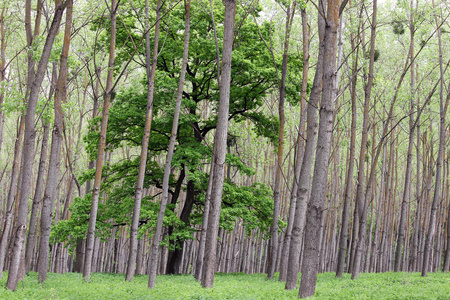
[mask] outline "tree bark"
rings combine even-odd
[[[103,159],[105,150],[106,133],[108,120],[111,97],[113,85],[113,76],[115,55],[116,35],[116,14],[118,5],[116,0],[111,0],[110,12],[111,18],[111,35],[108,67],[107,80],[104,98],[102,119],[96,165],[96,169],[93,190],[91,209],[85,250],[84,261],[83,278],[89,282],[92,263],[92,255],[95,239],[95,228],[97,216],[100,187],[102,176]]]
[[[395,260],[394,271],[399,273],[401,266],[402,253],[405,236],[405,225],[411,186],[412,160],[412,156],[414,141],[415,124],[414,120],[415,100],[414,102],[415,79],[415,72],[413,59],[414,57],[414,37],[415,29],[413,17],[413,8],[411,5],[410,22],[410,46],[409,53],[411,60],[411,97],[410,101],[409,124],[409,142],[406,162],[405,179],[405,184],[404,188],[400,214],[400,220],[398,228],[398,237]],[[410,4],[414,4],[412,0]]]
[[[323,89],[319,115],[319,129],[313,177],[311,191],[311,197],[307,213],[305,232],[305,242],[302,266],[302,273],[299,292],[299,297],[304,298],[314,295],[317,277],[319,259],[318,252],[320,248],[319,241],[322,213],[327,187],[327,177],[334,119],[334,107],[336,94],[336,65],[337,35],[339,20],[339,0],[329,0],[327,4],[327,12],[324,41]]]
[[[52,222],[53,210],[55,204],[58,182],[60,163],[61,146],[64,128],[63,121],[64,116],[61,104],[66,102],[67,88],[68,58],[71,38],[72,16],[73,0],[66,0],[66,17],[63,47],[60,60],[60,66],[58,80],[56,87],[54,101],[54,110],[55,118],[52,136],[52,141],[49,159],[49,163],[46,188],[44,194],[41,216],[40,233],[39,251],[38,270],[39,274],[38,281],[41,283],[47,279],[48,266],[49,241]]]
[[[163,219],[168,196],[169,184],[169,179],[171,168],[171,163],[176,141],[181,104],[182,97],[187,65],[189,44],[190,32],[190,0],[186,0],[185,7],[185,27],[184,44],[182,65],[179,82],[176,101],[173,121],[172,128],[168,150],[166,158],[163,181],[163,188],[159,214],[155,231],[155,235],[151,251],[151,266],[148,287],[152,289],[155,285],[156,273],[156,261],[157,251],[159,244],[159,236],[161,235]],[[189,205],[186,199],[185,208]]]
[[[319,11],[318,16],[319,39],[320,41],[317,66],[313,84],[307,109],[307,136],[298,185],[298,191],[292,235],[289,252],[289,262],[286,281],[286,289],[291,290],[297,287],[299,267],[300,263],[300,255],[302,244],[302,238],[305,221],[307,201],[309,196],[310,187],[311,173],[314,157],[314,151],[316,147],[316,142],[318,125],[317,120],[317,109],[322,89],[324,46],[324,40],[325,22],[323,13]],[[327,1],[323,0],[319,2],[319,7],[326,7]]]
[[[274,186],[274,206],[273,221],[271,229],[270,249],[269,262],[268,279],[273,280],[276,267],[278,248],[278,223],[280,211],[280,202],[281,182],[283,170],[284,135],[285,119],[285,113],[284,108],[286,85],[287,67],[289,46],[290,32],[293,18],[295,14],[295,1],[292,5],[292,13],[291,10],[291,6],[288,5],[286,19],[286,27],[282,66],[282,72],[279,90],[279,104],[278,108],[280,125],[279,126],[277,159],[276,164],[276,170]]]
[[[158,53],[161,7],[161,0],[158,0],[157,4],[156,13],[155,34],[153,51],[153,55],[151,58],[150,43],[149,12],[149,7],[148,0],[145,1],[146,26],[146,70],[148,79],[147,94],[147,100],[146,119],[144,129],[141,149],[140,162],[136,187],[133,213],[130,231],[130,245],[128,263],[126,278],[127,281],[132,281],[134,277],[138,243],[137,238],[143,187],[147,161],[148,148],[153,112],[154,88],[154,82],[156,71]]]
[[[14,205],[14,201],[17,189],[20,166],[20,145],[22,141],[24,129],[25,121],[24,123],[25,117],[21,116],[20,119],[16,141],[15,141],[13,165],[12,164],[10,187],[8,193],[7,203],[6,205],[5,216],[2,228],[2,233],[0,243],[0,279],[2,276],[5,263],[5,259],[9,240],[9,236],[12,220]]]
[[[337,263],[336,277],[341,278],[345,267],[345,259],[347,246],[348,232],[348,226],[350,211],[350,205],[353,186],[353,176],[355,155],[356,133],[356,96],[359,50],[359,46],[356,46],[356,50],[355,59],[353,63],[351,83],[351,92],[352,114],[350,142],[350,151],[348,161],[347,171],[345,185],[345,189],[343,201],[343,208],[341,226],[339,241],[339,249]],[[354,40],[352,38],[352,49],[355,49]],[[359,35],[359,27],[358,29],[358,37]]]
[[[27,111],[25,119],[25,124],[22,166],[22,171],[19,204],[16,219],[16,228],[26,228],[22,231],[26,232],[27,218],[29,197],[31,186],[31,179],[33,163],[35,138],[36,134],[35,127],[35,113],[40,90],[47,66],[54,40],[58,31],[59,27],[65,7],[66,2],[59,2],[56,7],[52,23],[49,29],[40,60],[29,92],[27,104]],[[11,270],[8,275],[7,288],[12,290],[16,289],[20,273],[23,273],[18,266],[13,265],[14,262],[25,266],[22,262],[24,258],[24,244],[25,239],[19,235],[16,235],[12,254],[11,265]],[[18,234],[23,230],[16,229],[14,232]],[[26,4],[28,12],[30,0],[28,0]],[[27,29],[27,36],[31,34],[31,30]],[[31,26],[26,21],[26,27]],[[29,40],[32,38],[26,38]]]
[[[286,230],[281,258],[280,267],[279,281],[286,281],[289,261],[289,253],[294,223],[295,214],[298,197],[298,190],[301,170],[305,149],[305,129],[307,106],[306,100],[308,80],[309,64],[309,25],[307,21],[306,9],[301,9],[303,44],[302,43],[303,51],[303,66],[301,98],[301,112],[295,152],[294,163],[294,177],[289,210],[288,224]]]
[[[213,287],[214,275],[216,264],[216,258],[218,229],[220,217],[221,201],[223,190],[226,144],[228,132],[228,119],[230,94],[231,66],[232,52],[236,6],[235,0],[225,0],[224,36],[223,41],[222,61],[220,87],[219,107],[217,125],[214,137],[213,160],[214,169],[210,202],[210,211],[208,217],[208,223],[206,235],[205,252],[201,283],[203,287]]]
[[[444,103],[444,80],[443,55],[441,33],[441,27],[439,24],[437,15],[435,15],[437,30],[439,49],[440,80],[440,127],[439,144],[438,155],[436,159],[435,188],[431,207],[430,220],[429,218],[428,230],[424,247],[422,273],[422,277],[426,277],[430,268],[430,259],[436,228],[436,218],[438,206],[438,203],[441,197],[441,187],[442,171],[443,155],[445,140],[445,122],[446,114],[450,98],[450,92],[448,93]],[[435,6],[433,0],[433,7]]]

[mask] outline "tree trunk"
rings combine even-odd
[[[344,271],[348,234],[348,226],[350,211],[350,205],[353,186],[353,176],[355,155],[356,133],[356,95],[359,51],[359,45],[356,49],[355,59],[353,65],[351,81],[351,92],[352,114],[350,142],[350,149],[349,158],[347,159],[348,163],[345,185],[345,189],[343,201],[343,208],[339,242],[339,249],[337,263],[336,277],[341,278]],[[355,49],[354,40],[352,37],[352,49]],[[358,37],[359,35],[359,27],[358,29]]]
[[[15,141],[13,165],[12,165],[10,186],[8,194],[5,212],[5,216],[2,229],[2,233],[0,243],[0,279],[2,276],[5,263],[5,259],[7,251],[7,247],[9,242],[9,236],[12,220],[14,205],[13,207],[18,184],[18,179],[20,167],[20,145],[22,141],[24,129],[25,121],[24,123],[25,118],[21,115],[20,120],[16,141]]]
[[[294,177],[289,210],[288,224],[286,230],[281,258],[280,268],[279,281],[286,281],[289,261],[289,252],[295,215],[295,210],[298,198],[298,191],[300,175],[305,149],[305,129],[307,105],[306,102],[308,78],[309,64],[309,25],[307,22],[307,17],[305,9],[301,9],[303,42],[303,66],[301,98],[301,113],[295,151],[294,164]]]
[[[220,91],[218,116],[217,125],[214,137],[213,160],[213,164],[214,168],[213,172],[211,196],[210,201],[210,210],[208,218],[208,223],[206,235],[205,252],[201,283],[203,287],[213,287],[214,275],[216,264],[216,257],[218,228],[220,216],[221,201],[223,190],[226,144],[228,132],[228,121],[230,92],[231,70],[232,47],[233,43],[236,6],[235,0],[225,0],[224,36],[223,41],[222,64],[221,70]]]
[[[439,47],[439,54],[440,76],[441,79],[440,84],[440,128],[439,143],[438,156],[436,160],[435,186],[431,209],[430,220],[428,226],[428,231],[425,242],[423,258],[422,277],[426,277],[430,266],[430,259],[436,227],[436,218],[438,206],[438,203],[441,197],[441,186],[443,155],[445,140],[445,119],[450,97],[450,92],[448,93],[444,104],[444,80],[443,57],[441,34],[441,28],[438,21],[437,15],[435,15]],[[433,1],[433,7],[434,5],[434,0]]]
[[[186,72],[188,55],[190,31],[190,0],[187,0],[185,6],[185,28],[184,45],[182,67],[180,73],[180,78],[178,88],[172,128],[165,166],[164,172],[162,198],[160,205],[160,209],[158,217],[151,252],[151,266],[148,287],[152,289],[155,285],[156,273],[156,261],[157,251],[159,244],[159,236],[161,235],[163,219],[168,196],[169,184],[169,179],[171,168],[171,163],[176,141],[176,137],[178,128],[178,124],[181,107],[181,103]],[[186,215],[189,216],[193,202],[190,205],[188,197],[186,197],[186,201],[181,215],[181,219],[186,219]],[[190,185],[194,185],[192,181]],[[189,212],[184,212],[189,209]]]
[[[145,20],[146,24],[146,70],[148,79],[147,94],[147,101],[146,118],[143,135],[141,150],[140,161],[136,187],[133,214],[130,231],[130,242],[128,264],[126,276],[126,281],[132,281],[134,277],[138,243],[137,238],[140,214],[142,196],[147,160],[148,148],[153,112],[154,88],[154,82],[156,71],[158,52],[159,38],[160,24],[161,4],[160,0],[157,3],[156,13],[155,34],[153,51],[153,55],[151,58],[150,45],[150,28],[148,23],[149,17],[149,7],[148,0],[145,1],[145,12],[146,16]]]
[[[317,254],[320,248],[319,241],[322,212],[326,195],[327,185],[327,176],[333,128],[334,112],[334,106],[336,94],[336,65],[337,35],[339,20],[339,0],[329,0],[327,6],[327,12],[324,41],[323,89],[319,115],[319,129],[314,170],[311,191],[311,198],[308,207],[305,231],[305,242],[302,266],[302,273],[299,292],[299,297],[304,298],[314,295],[317,277],[319,258]]]
[[[118,6],[116,0],[111,0],[110,12],[111,16],[111,36],[107,80],[104,97],[102,121],[101,126],[98,150],[96,165],[96,169],[93,190],[91,209],[88,231],[85,250],[84,261],[83,278],[89,282],[92,262],[92,255],[95,239],[95,228],[97,216],[100,187],[102,176],[103,157],[105,150],[106,133],[108,120],[111,97],[113,85],[113,77],[115,54],[116,32],[116,13]]]
[[[292,13],[291,10],[291,6],[288,5],[286,19],[286,27],[282,67],[282,73],[279,91],[280,92],[279,99],[279,104],[278,108],[280,125],[279,126],[278,145],[278,149],[276,165],[276,170],[274,186],[274,206],[273,221],[271,229],[270,249],[269,262],[268,279],[273,280],[276,267],[278,248],[278,222],[280,211],[280,202],[281,182],[283,170],[284,135],[285,119],[284,104],[285,100],[286,82],[288,57],[290,33],[293,18],[295,14],[295,1],[292,5]]]
[[[52,23],[49,29],[37,70],[31,85],[27,103],[27,111],[25,119],[25,125],[23,151],[22,170],[19,204],[16,219],[16,228],[15,233],[26,233],[29,196],[31,188],[31,179],[34,156],[34,148],[36,132],[35,131],[35,117],[36,107],[42,82],[44,78],[45,73],[55,37],[56,37],[65,7],[66,2],[59,2],[56,7]],[[11,263],[11,269],[8,276],[7,288],[12,290],[16,289],[20,275],[25,270],[20,270],[18,265],[13,265],[13,263],[22,264],[24,269],[24,252],[25,248],[22,244],[26,239],[18,234],[15,239]],[[26,1],[27,13],[31,12],[30,4],[30,0]],[[27,28],[27,36],[31,35],[31,31]],[[31,24],[26,22],[26,28]]]
[[[45,281],[47,277],[48,267],[48,263],[49,241],[52,222],[53,210],[55,204],[59,173],[61,146],[64,128],[63,121],[64,118],[61,104],[66,102],[67,90],[68,56],[71,38],[72,14],[73,0],[67,0],[66,5],[66,17],[64,39],[63,47],[60,60],[60,66],[58,80],[55,91],[54,106],[55,120],[52,135],[52,141],[49,159],[49,163],[46,188],[44,194],[41,216],[40,233],[39,251],[38,270],[39,274],[38,281],[41,283]]]
[[[324,42],[325,21],[321,12],[319,12],[318,17],[319,39],[320,41],[317,66],[313,84],[307,109],[307,136],[300,174],[296,207],[289,252],[289,262],[286,281],[286,289],[291,290],[297,287],[299,267],[299,261],[301,250],[303,230],[305,222],[306,208],[309,195],[311,175],[311,171],[314,158],[314,151],[316,147],[317,130],[318,126],[317,121],[317,109],[322,89]],[[326,7],[327,0],[319,2],[319,7]]]
[[[29,230],[27,240],[26,250],[25,257],[25,269],[27,273],[31,270],[31,266],[32,256],[34,255],[37,229],[38,215],[40,205],[42,198],[42,189],[44,185],[44,176],[47,156],[47,152],[49,132],[49,125],[47,121],[43,121],[43,128],[44,128],[40,159],[38,173],[36,187],[31,212]],[[52,75],[52,80],[56,80],[57,73],[55,69],[54,78]],[[49,99],[54,95],[51,91]]]
[[[414,64],[413,60],[414,56],[414,36],[415,30],[413,16],[413,7],[411,7],[410,24],[410,48],[409,53],[411,60],[411,97],[410,104],[411,102],[409,117],[409,142],[406,162],[405,179],[405,184],[404,188],[400,214],[400,220],[398,228],[398,237],[395,260],[394,271],[399,273],[401,265],[400,266],[405,235],[405,227],[407,210],[410,193],[411,183],[412,161],[412,155],[414,140],[415,125],[414,118],[415,103],[414,98],[415,83]]]

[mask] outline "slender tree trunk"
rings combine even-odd
[[[52,135],[52,141],[49,159],[49,163],[46,188],[44,194],[41,216],[40,233],[39,251],[38,270],[39,274],[38,281],[43,282],[47,279],[48,265],[49,241],[52,222],[53,210],[56,198],[56,194],[58,183],[60,164],[61,145],[63,136],[63,118],[62,103],[66,102],[67,88],[68,59],[71,37],[72,15],[73,0],[67,0],[66,5],[66,17],[64,39],[63,47],[60,60],[60,66],[58,80],[55,91],[54,106],[55,120]]]
[[[355,155],[356,133],[356,89],[358,68],[359,48],[357,45],[355,58],[352,72],[351,85],[352,118],[351,124],[350,149],[346,178],[345,189],[343,201],[343,207],[339,245],[339,249],[337,263],[336,277],[341,278],[344,271],[348,234],[348,224],[350,212],[350,204],[353,186],[353,175]],[[355,49],[354,43],[352,38],[352,48]]]
[[[364,174],[365,152],[368,134],[368,111],[373,83],[374,73],[375,49],[377,6],[377,0],[373,0],[373,7],[371,27],[370,51],[369,64],[368,79],[365,85],[365,94],[364,115],[363,134],[361,148],[361,152],[364,152],[364,158],[360,155],[357,193],[356,197],[356,206],[359,224],[359,230],[357,239],[354,243],[356,251],[355,252],[352,274],[352,279],[356,278],[359,274],[362,257],[362,253],[365,242],[366,227],[362,224],[365,224],[364,220],[367,219],[367,200],[369,193],[371,182],[368,182],[365,194],[363,185],[364,179]],[[372,174],[375,170],[371,170]],[[374,179],[369,178],[369,181]],[[372,168],[376,168],[373,165]]]
[[[228,130],[228,121],[230,92],[231,70],[232,47],[233,43],[236,3],[234,0],[225,0],[224,36],[223,41],[222,61],[220,87],[219,108],[217,125],[214,138],[213,159],[213,164],[214,165],[210,203],[210,210],[208,218],[208,223],[206,235],[205,252],[201,283],[203,287],[213,287],[214,275],[216,263],[217,240],[224,178],[224,172],[226,149],[226,145]]]
[[[442,270],[444,272],[446,272],[450,271],[450,202],[449,200],[447,207],[447,211],[446,230],[447,238],[446,236],[447,241],[447,245],[446,247],[444,260]],[[448,165],[448,160],[447,163]]]
[[[207,188],[204,207],[203,218],[201,227],[199,244],[197,257],[196,262],[196,268],[194,276],[197,281],[201,281],[202,275],[204,255],[205,253],[206,235],[207,231],[208,219],[210,208],[210,197],[212,188],[212,184],[214,165],[213,167],[214,159],[211,164],[210,171],[210,175]]]
[[[37,229],[38,215],[40,205],[42,198],[42,189],[44,186],[44,176],[47,157],[47,152],[48,143],[49,131],[50,125],[45,121],[43,121],[43,126],[44,130],[41,150],[40,157],[39,167],[35,192],[33,200],[32,208],[31,212],[29,230],[27,238],[27,241],[25,257],[25,269],[28,273],[31,269],[31,263],[33,255],[34,255]],[[54,73],[55,77],[51,76],[56,82],[56,69]],[[53,92],[50,93],[50,99],[53,95]]]
[[[137,252],[137,238],[139,223],[142,195],[147,161],[148,147],[153,113],[154,83],[158,54],[160,24],[161,4],[161,0],[158,0],[157,5],[156,12],[155,35],[153,51],[153,56],[151,57],[150,45],[149,18],[149,7],[148,0],[145,1],[146,24],[146,68],[148,80],[147,93],[147,100],[146,119],[144,129],[141,149],[140,162],[136,187],[133,214],[130,231],[130,245],[127,271],[126,278],[127,281],[132,281],[135,271],[135,267]]]
[[[7,43],[5,35],[5,13],[7,12],[6,8],[6,4],[5,4],[0,14],[0,107],[3,105],[4,101],[5,89],[3,89],[3,81],[5,80],[6,70],[6,49]],[[0,154],[2,149],[4,129],[5,117],[3,110],[3,108],[0,108]]]
[[[25,243],[25,237],[20,234],[26,234],[29,196],[31,187],[31,179],[34,154],[35,134],[35,115],[37,102],[42,82],[44,77],[54,40],[58,31],[59,27],[65,7],[66,2],[59,2],[56,7],[52,23],[49,29],[47,37],[39,63],[30,90],[27,103],[27,111],[25,119],[25,124],[22,166],[22,171],[19,204],[16,219],[16,229],[13,231],[16,233],[11,263],[11,269],[8,275],[6,287],[13,291],[17,288],[17,284],[20,278],[20,275],[24,273],[15,263],[23,265],[24,270],[24,253],[25,247],[22,243]],[[27,28],[27,37],[32,32]],[[31,5],[28,0],[25,6]],[[26,21],[26,27],[30,25]]]
[[[286,281],[289,261],[289,253],[293,228],[294,224],[295,212],[298,196],[298,190],[301,170],[305,149],[305,129],[307,105],[306,102],[308,78],[309,64],[309,25],[307,22],[307,17],[305,9],[301,9],[303,42],[303,70],[302,79],[301,102],[301,113],[298,132],[294,162],[294,177],[289,210],[288,225],[286,229],[286,234],[284,240],[281,257],[279,281]]]
[[[414,125],[414,112],[415,108],[414,93],[415,85],[414,64],[413,60],[411,63],[411,97],[410,104],[411,102],[409,117],[409,142],[406,162],[405,179],[405,184],[404,188],[400,214],[400,220],[398,230],[398,237],[395,260],[394,271],[399,273],[403,247],[405,236],[405,227],[408,203],[409,199],[411,184],[412,160],[412,155],[414,140],[414,134],[415,130]],[[412,60],[414,56],[414,36],[415,30],[413,16],[413,7],[411,7],[410,26],[410,56]]]
[[[171,168],[171,163],[176,141],[176,137],[178,128],[178,124],[181,107],[181,103],[186,72],[188,55],[190,32],[190,0],[186,0],[185,7],[185,28],[184,45],[182,67],[180,72],[180,76],[178,88],[171,134],[167,156],[164,170],[163,187],[161,203],[155,231],[155,238],[153,239],[153,243],[151,251],[151,263],[148,287],[152,289],[155,285],[156,273],[156,265],[157,251],[159,244],[159,237],[162,230],[162,226],[166,203],[167,203],[169,186],[169,179]],[[185,202],[185,207],[188,205]]]
[[[289,46],[290,32],[293,18],[295,14],[295,1],[292,5],[292,13],[291,10],[291,6],[288,5],[286,19],[286,28],[282,67],[282,73],[279,91],[280,92],[279,99],[279,104],[278,109],[280,126],[279,124],[278,147],[274,188],[274,206],[273,221],[271,229],[270,249],[269,262],[268,279],[273,280],[276,267],[278,248],[278,222],[280,211],[280,201],[281,183],[283,168],[284,139],[285,115],[284,108],[286,85],[287,67]]]
[[[336,94],[336,66],[337,34],[339,22],[339,0],[329,0],[327,6],[327,12],[324,41],[323,89],[319,115],[319,129],[314,170],[311,192],[311,198],[308,207],[305,231],[305,242],[302,266],[302,273],[299,292],[299,297],[304,298],[314,295],[317,277],[319,258],[317,254],[320,248],[319,241],[322,213],[327,187],[327,176],[333,128],[334,112],[334,106]]]
[[[441,34],[441,27],[440,27],[437,15],[435,15],[436,26],[438,26],[437,30],[439,47],[439,54],[440,76],[441,80],[440,83],[440,126],[439,145],[438,156],[436,160],[435,187],[431,208],[431,212],[428,227],[428,232],[426,238],[424,249],[423,259],[422,276],[426,277],[430,267],[430,259],[436,228],[436,218],[438,206],[438,203],[441,197],[441,186],[443,155],[445,140],[445,119],[450,97],[450,92],[448,93],[444,104],[444,80],[443,57]],[[433,1],[433,7],[434,5],[434,0]]]
[[[89,282],[92,262],[92,255],[95,239],[95,227],[96,223],[102,173],[103,159],[105,150],[106,134],[109,112],[113,83],[113,77],[115,54],[116,32],[116,13],[118,6],[116,0],[111,0],[110,12],[111,16],[111,33],[110,48],[107,79],[104,98],[102,119],[99,142],[94,183],[90,217],[84,257],[84,261],[83,278]]]
[[[2,276],[5,263],[5,259],[9,240],[9,235],[13,216],[14,202],[18,184],[18,179],[20,167],[20,145],[22,141],[24,129],[25,121],[24,123],[25,117],[21,116],[16,140],[15,142],[13,163],[11,173],[10,188],[9,188],[4,220],[2,228],[2,233],[0,243],[0,279]]]

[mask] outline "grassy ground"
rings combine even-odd
[[[266,275],[260,274],[247,275],[243,274],[216,274],[213,289],[202,289],[199,283],[191,276],[184,275],[176,276],[157,276],[156,288],[151,290],[147,289],[148,276],[136,276],[133,282],[124,282],[124,275],[92,273],[91,281],[87,283],[82,279],[81,274],[70,273],[64,274],[49,274],[48,279],[44,284],[37,284],[37,273],[31,273],[20,283],[16,292],[4,290],[7,275],[5,272],[3,277],[0,281],[0,299],[113,299],[117,300],[128,299],[268,299],[297,299],[298,289],[291,291],[285,291],[283,283],[276,281],[267,281]],[[322,299],[450,299],[450,273],[430,273],[427,278],[422,278],[419,273],[397,273],[361,274],[358,280],[352,281],[347,273],[342,279],[336,279],[333,273],[319,274],[315,298]]]

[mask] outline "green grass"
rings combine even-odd
[[[133,282],[124,282],[124,275],[93,273],[89,283],[83,280],[81,274],[70,273],[64,274],[49,274],[48,279],[45,283],[39,284],[37,280],[38,274],[33,272],[19,284],[16,292],[4,290],[7,274],[0,280],[0,299],[113,299],[117,300],[128,299],[221,299],[297,299],[298,289],[291,291],[286,291],[283,283],[267,280],[265,274],[216,274],[213,289],[203,289],[197,281],[191,276],[186,275],[172,276],[157,276],[156,287],[150,291],[147,287],[148,276],[136,276]],[[422,278],[419,273],[397,273],[361,274],[358,280],[352,281],[347,273],[342,279],[336,279],[333,272],[318,275],[315,298],[322,299],[450,299],[450,273],[430,273],[427,278]]]

